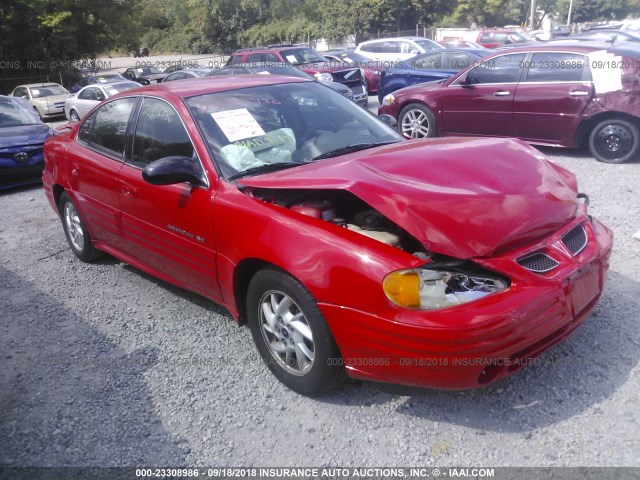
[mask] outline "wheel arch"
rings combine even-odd
[[[53,197],[59,213],[61,214],[60,209],[60,200],[62,195],[65,191],[65,189],[59,184],[55,184],[52,188]]]
[[[640,128],[640,117],[635,116],[624,112],[614,111],[609,111],[605,112],[602,112],[592,116],[582,121],[576,131],[574,139],[574,146],[577,147],[587,146],[589,141],[589,136],[594,127],[602,121],[610,119],[619,119],[628,121],[633,123]]]
[[[233,290],[235,306],[238,313],[237,323],[241,325],[247,324],[247,311],[246,307],[247,293],[249,285],[254,276],[260,271],[266,268],[271,268],[285,273],[291,276],[301,283],[295,276],[281,267],[271,262],[258,258],[245,258],[236,265],[233,274]]]

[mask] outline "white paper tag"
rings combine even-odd
[[[211,113],[212,117],[216,122],[230,142],[254,137],[264,135],[264,131],[249,111],[245,108],[240,109]]]
[[[297,60],[295,56],[293,55],[287,55],[286,58],[289,62],[293,64],[297,63]]]
[[[601,51],[592,52],[588,55],[591,68],[593,82],[596,94],[600,94],[609,92],[622,90],[622,58],[606,51],[600,50]]]

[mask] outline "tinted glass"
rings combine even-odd
[[[150,98],[144,98],[140,111],[135,131],[132,158],[132,163],[142,167],[155,160],[170,156],[177,156],[194,157],[194,150],[190,139],[180,118],[171,105],[161,100]]]
[[[438,69],[442,68],[442,53],[434,53],[420,56],[411,61],[413,68],[424,70]]]
[[[137,98],[127,98],[113,101],[101,106],[97,111],[94,123],[88,143],[92,146],[111,155],[121,158],[124,153],[127,127],[131,113],[137,102]],[[83,129],[87,123],[85,120]]]
[[[78,95],[78,99],[87,100],[94,100],[94,93],[96,89],[94,88],[89,88],[82,90]]]
[[[96,116],[96,111],[94,113],[87,117],[80,127],[78,134],[78,140],[79,140],[85,143],[89,142],[91,132],[94,121]]]
[[[317,62],[325,62],[324,57],[320,56],[314,49],[308,48],[297,48],[299,49],[285,50],[281,52],[282,57],[287,61],[292,64],[314,63]]]
[[[477,58],[472,55],[462,52],[445,52],[444,68],[454,70],[461,70],[469,67]]]
[[[507,83],[515,83],[519,81],[521,66],[527,54],[523,53],[521,54],[515,54],[505,55],[482,61],[479,65],[468,72],[467,77],[470,84]]]
[[[590,81],[590,74],[586,57],[582,55],[566,53],[534,53],[528,63],[529,67],[525,82],[556,82],[558,81],[571,82]]]

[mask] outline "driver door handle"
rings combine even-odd
[[[589,95],[589,92],[577,90],[575,91],[573,91],[569,92],[569,95],[572,96],[585,96]]]
[[[130,198],[135,198],[137,197],[138,189],[130,185],[126,184],[122,184],[121,189],[123,196]]]
[[[506,96],[510,95],[510,92],[508,91],[502,91],[502,90],[494,93],[494,96]]]

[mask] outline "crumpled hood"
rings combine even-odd
[[[38,145],[43,145],[47,137],[50,135],[51,131],[50,127],[45,124],[41,123],[39,124],[0,128],[0,149],[12,147]]]
[[[343,189],[351,192],[410,233],[429,250],[463,259],[490,255],[497,250],[551,233],[575,216],[577,208],[577,184],[574,175],[549,161],[539,152],[521,141],[490,138],[443,138],[409,141],[330,159],[288,170],[242,179],[239,183],[252,187],[278,189]]]

